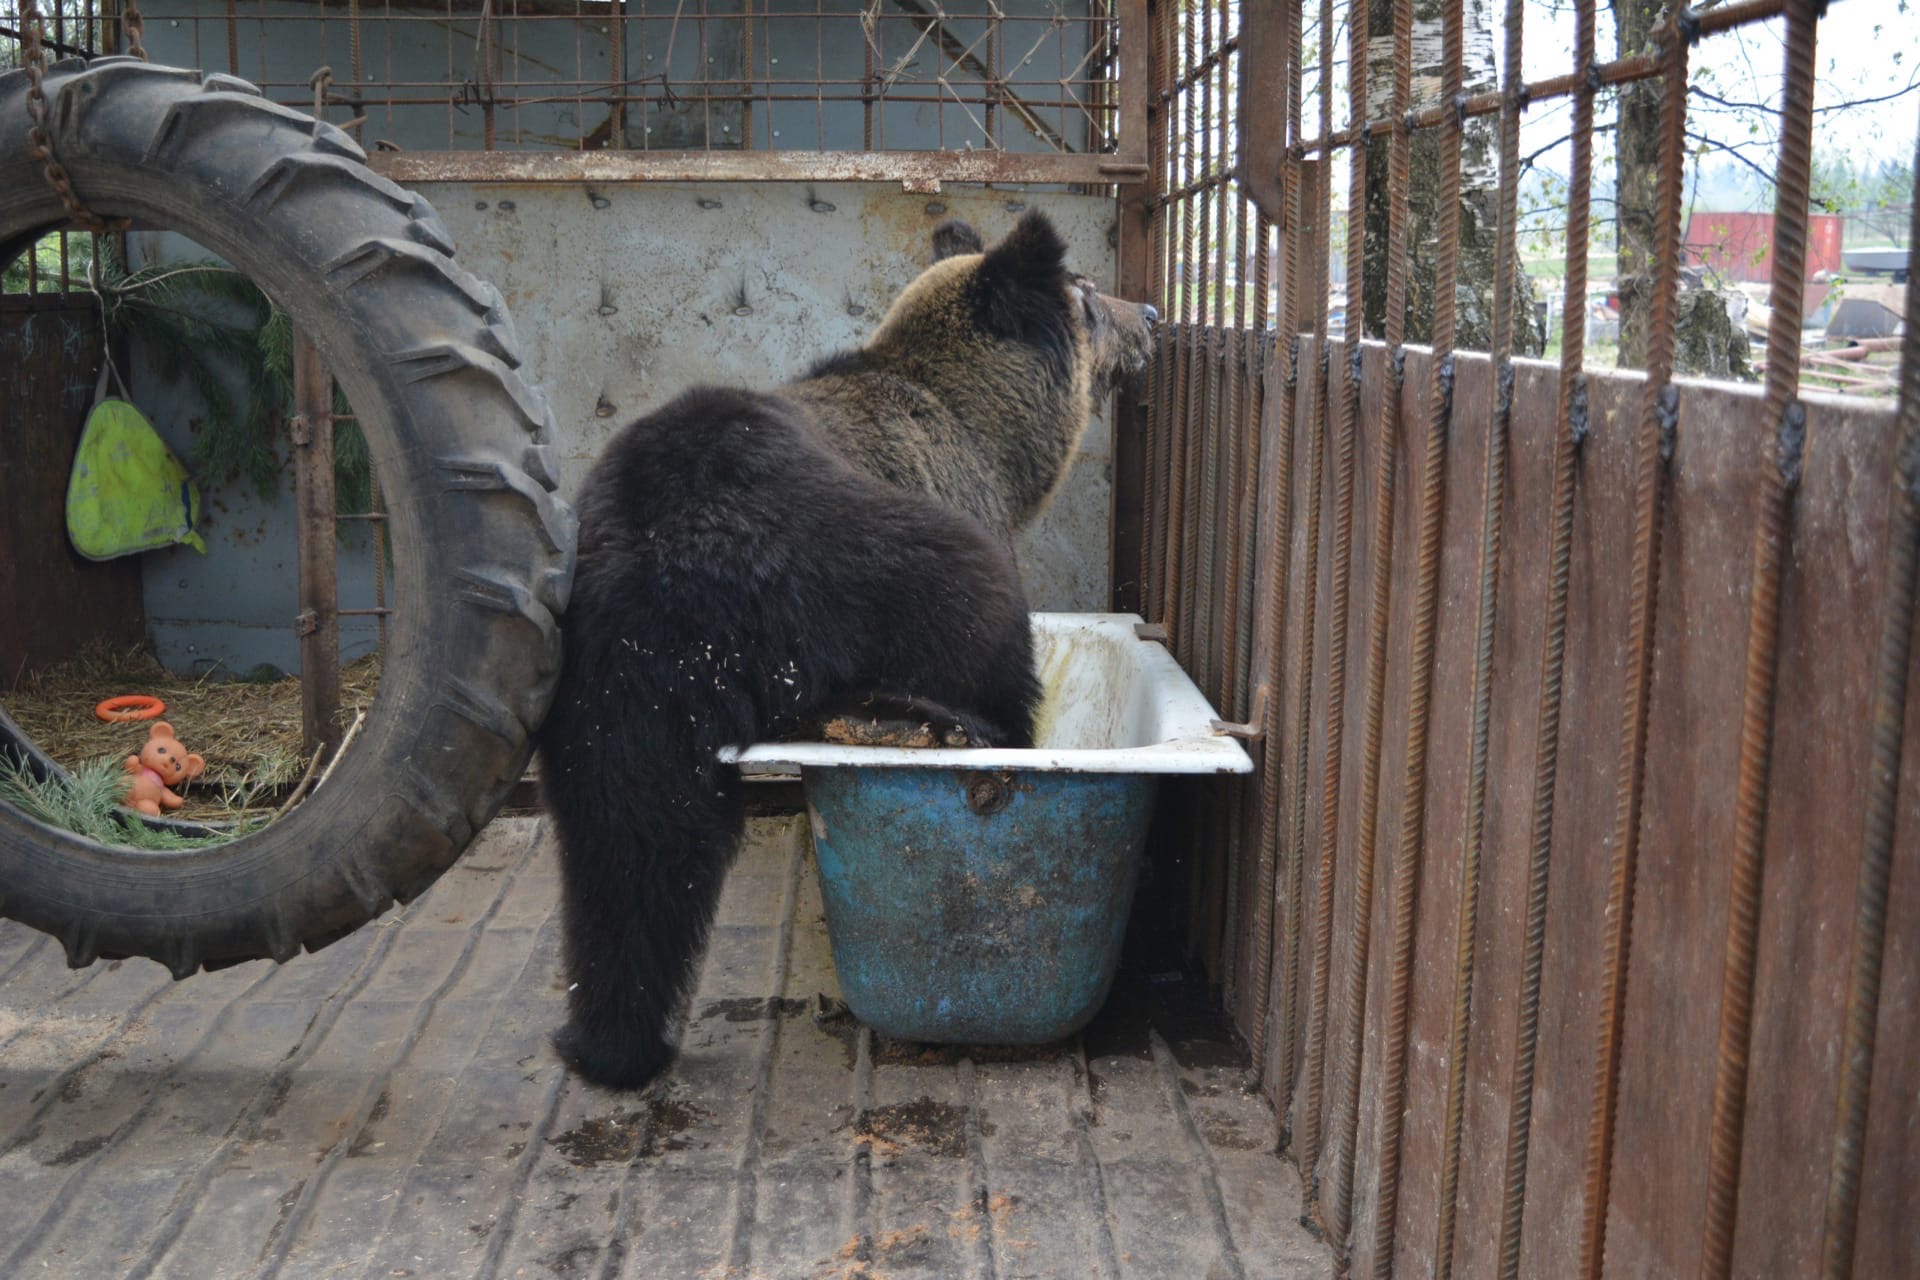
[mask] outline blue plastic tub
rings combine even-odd
[[[856,1016],[881,1033],[905,1039],[967,1043],[1044,1043],[1073,1033],[1096,1013],[1113,980],[1159,779],[1166,774],[1248,773],[1252,763],[1237,742],[1213,733],[1214,711],[1161,645],[1137,638],[1135,615],[1035,614],[1036,649],[1047,690],[1034,750],[924,750],[789,743],[755,745],[737,757],[746,773],[800,772],[807,797],[830,938],[843,996]]]

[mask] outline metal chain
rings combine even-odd
[[[75,190],[70,176],[54,155],[51,136],[46,127],[47,103],[44,89],[45,57],[41,16],[36,0],[24,0],[20,13],[22,37],[29,80],[27,103],[29,126],[27,133],[30,154],[41,163],[46,179],[60,197],[72,218],[87,230],[99,234],[123,230],[131,224],[129,219],[104,219],[85,206]],[[137,6],[130,0],[129,14],[138,26]]]
[[[122,26],[128,53],[144,62],[149,60],[143,46],[142,37],[144,29],[144,22],[137,0],[128,0],[122,15]]]

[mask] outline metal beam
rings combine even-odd
[[[958,152],[678,151],[515,152],[499,151],[375,152],[369,164],[377,172],[399,183],[456,182],[576,183],[746,181],[815,182],[858,181],[902,182],[911,189],[937,191],[943,182],[1099,185],[1140,183],[1146,181],[1145,142],[1137,138],[1126,142],[1126,155],[965,151]]]

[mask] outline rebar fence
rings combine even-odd
[[[1189,798],[1179,839],[1192,864],[1191,934],[1251,1046],[1341,1273],[1536,1276],[1635,1274],[1886,1276],[1920,1274],[1912,1195],[1920,1138],[1908,1120],[1920,1076],[1920,859],[1915,859],[1920,757],[1906,752],[1920,492],[1920,287],[1909,282],[1898,407],[1800,390],[1818,0],[1752,0],[1666,14],[1646,50],[1606,62],[1597,53],[1595,0],[1576,0],[1564,72],[1526,82],[1522,3],[1508,0],[1498,78],[1470,79],[1463,0],[1419,7],[1439,21],[1438,64],[1416,77],[1412,0],[1241,5],[1225,0],[1154,0],[1149,8],[1149,193],[1127,209],[1129,266],[1171,321],[1128,421],[1138,432],[1117,484],[1116,600],[1139,605],[1261,762],[1255,778]],[[1701,40],[1783,18],[1785,64],[1763,389],[1675,380],[1690,58]],[[1596,98],[1644,82],[1656,99],[1645,374],[1589,369],[1584,345]],[[1515,270],[1520,119],[1550,103],[1572,120],[1558,365],[1523,358],[1535,312]],[[1485,313],[1462,268],[1463,139],[1485,117],[1493,126],[1492,261]],[[1344,27],[1346,85],[1336,103],[1334,34]],[[1416,226],[1414,192],[1431,195],[1432,217]]]
[[[559,158],[569,152],[597,156],[606,175],[610,156],[627,156],[632,176],[809,177],[859,176],[795,162],[792,155],[958,154],[970,157],[969,179],[1102,185],[1141,178],[1142,164],[1121,156],[1120,34],[1131,0],[436,0],[157,0],[141,6],[147,43],[155,60],[244,76],[277,101],[309,111],[316,101],[374,152],[407,154],[409,179],[579,176]],[[897,161],[874,170],[883,177],[914,175]],[[472,152],[498,153],[488,168]]]

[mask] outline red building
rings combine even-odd
[[[1727,279],[1737,281],[1765,281],[1771,278],[1774,215],[1766,213],[1728,212],[1697,212],[1690,217],[1685,238],[1687,264],[1711,266]],[[1817,272],[1841,272],[1843,219],[1839,215],[1817,214],[1809,216],[1806,276],[1810,280]]]

